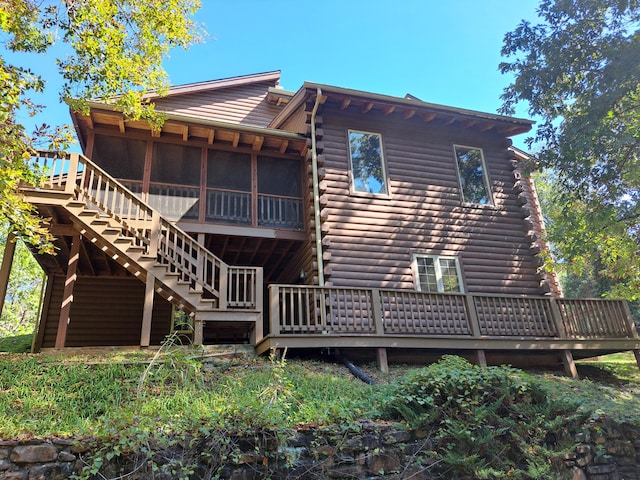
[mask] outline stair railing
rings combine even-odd
[[[116,219],[123,227],[124,234],[132,238],[136,244],[144,248],[146,257],[154,258],[170,272],[178,274],[181,281],[197,290],[205,290],[218,301],[217,308],[228,308],[260,309],[259,300],[262,285],[246,285],[241,288],[229,288],[229,277],[237,281],[239,269],[260,271],[261,267],[230,267],[192,237],[172,223],[86,157],[75,153],[39,152],[33,160],[34,171],[41,176],[40,188],[60,191],[76,195],[78,199]],[[254,283],[262,277],[261,272],[251,275],[241,275],[247,281]]]

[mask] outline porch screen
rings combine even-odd
[[[251,187],[252,183],[251,168],[251,156],[246,154],[213,150],[209,150],[207,162],[207,178],[206,209],[205,220],[236,224],[251,224],[252,220],[251,207]]]
[[[201,149],[192,147],[161,143],[154,143],[149,191],[149,201],[152,207],[156,208],[171,220],[190,219],[199,219],[199,193],[201,162]]]
[[[299,229],[303,228],[302,213],[302,203],[301,172],[300,161],[262,156],[258,156],[258,225],[280,228]]]
[[[94,144],[91,156],[93,161],[111,175],[117,179],[136,194],[141,193],[145,159],[146,145],[146,141],[142,140],[136,140],[97,134],[94,138]]]

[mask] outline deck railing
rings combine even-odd
[[[636,334],[625,301],[602,299],[578,300],[538,297],[429,293],[399,290],[358,289],[305,286],[270,285],[270,334],[275,335],[312,335],[316,334],[355,335],[461,336],[474,337],[559,338],[575,339],[602,338],[633,338]]]
[[[123,228],[122,234],[132,238],[136,244],[144,248],[145,255],[155,258],[171,272],[178,274],[179,280],[206,292],[218,301],[218,308],[258,309],[262,290],[262,270],[257,267],[230,267],[214,255],[192,237],[173,224],[123,185],[85,157],[77,154],[43,152],[33,159],[34,170],[42,176],[42,182],[35,188],[66,192],[85,202],[90,206],[116,219]]]

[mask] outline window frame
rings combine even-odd
[[[382,198],[390,198],[390,184],[387,172],[386,162],[384,153],[383,138],[382,133],[356,129],[347,129],[346,139],[349,162],[349,172],[348,170],[350,189],[350,194],[356,196],[360,196]],[[384,182],[385,192],[375,193],[356,190],[356,186],[355,177],[353,171],[353,162],[350,139],[352,133],[355,133],[369,135],[376,135],[379,137],[380,151],[380,159],[382,171],[382,175]]]
[[[491,187],[491,178],[490,178],[484,154],[483,148],[475,146],[457,144],[453,144],[454,160],[458,179],[458,183],[461,201],[464,206],[495,207],[495,201],[492,188]],[[484,184],[487,191],[488,203],[478,203],[466,200],[464,193],[462,181],[462,175],[460,169],[457,148],[470,149],[479,151],[483,170],[483,175],[482,175]]]
[[[465,287],[462,274],[461,263],[459,257],[455,255],[446,255],[424,254],[417,253],[412,255],[412,269],[416,291],[427,293],[454,294],[465,294]],[[431,258],[433,261],[436,278],[437,292],[422,290],[418,265],[418,258]],[[444,283],[442,277],[442,272],[440,262],[440,260],[453,260],[455,265],[456,273],[458,281],[459,291],[455,292],[446,292],[444,288]]]

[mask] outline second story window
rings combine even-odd
[[[348,134],[349,138],[350,158],[351,162],[352,188],[354,192],[387,195],[388,190],[382,148],[381,134],[349,130]]]
[[[454,148],[459,179],[463,202],[468,204],[491,205],[493,204],[488,178],[481,148],[461,146],[455,145]]]

